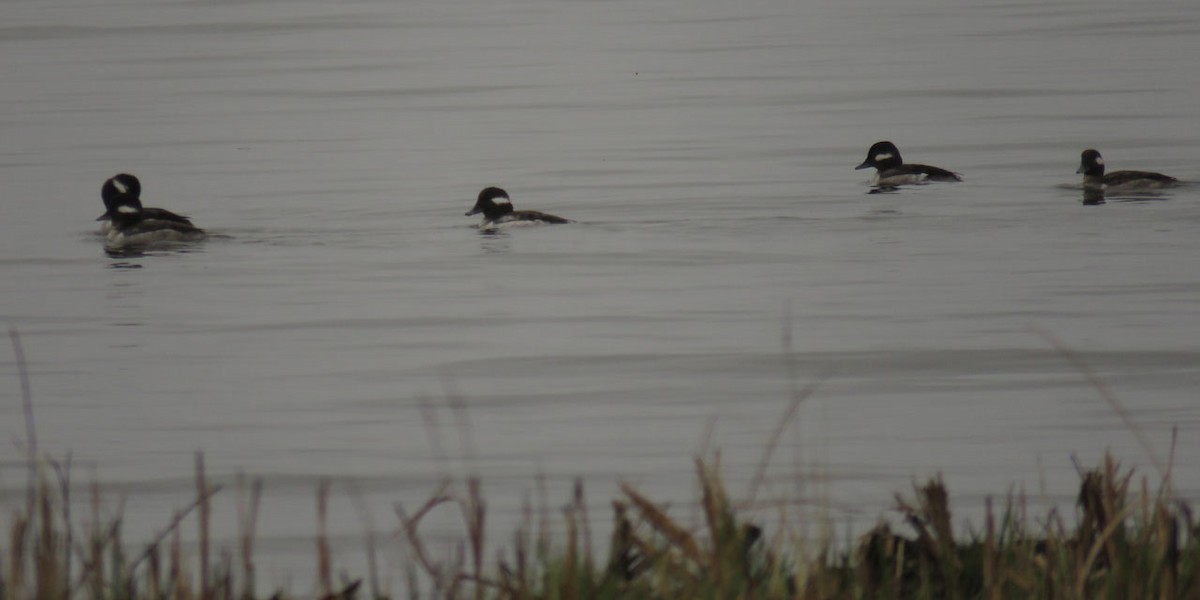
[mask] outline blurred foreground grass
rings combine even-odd
[[[581,485],[562,512],[563,525],[556,534],[522,528],[495,561],[484,559],[492,545],[484,537],[486,510],[478,479],[469,479],[462,494],[441,487],[411,515],[398,510],[398,533],[411,548],[412,564],[389,567],[423,580],[410,586],[408,596],[446,598],[806,598],[943,598],[1200,599],[1200,532],[1189,504],[1171,497],[1169,473],[1152,493],[1148,482],[1110,458],[1082,475],[1074,519],[1064,519],[1056,509],[1032,521],[1021,498],[1010,495],[997,513],[989,500],[983,524],[965,536],[953,530],[948,489],[939,477],[915,487],[912,495],[895,497],[903,525],[880,524],[842,549],[811,547],[786,531],[769,532],[739,514],[715,468],[701,459],[695,463],[702,526],[686,526],[664,506],[625,484],[612,504],[614,518],[605,556],[595,555]],[[119,518],[103,524],[95,508],[83,528],[71,516],[69,469],[52,461],[39,465],[25,507],[9,514],[0,573],[0,599],[219,599],[255,597],[254,531],[261,489],[259,483],[239,481],[239,543],[237,549],[209,547],[209,499],[218,490],[206,482],[202,457],[196,456],[196,500],[174,517],[157,538],[132,547],[123,540]],[[335,598],[382,597],[373,551],[370,573],[361,579],[333,582],[324,524],[327,484],[317,490],[316,589],[299,597]],[[431,559],[417,526],[438,505],[455,505],[463,514],[465,551],[449,562]],[[200,534],[197,552],[182,552],[179,526],[195,520]],[[279,589],[268,597],[298,597]]]

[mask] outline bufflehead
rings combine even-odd
[[[904,164],[896,146],[889,141],[881,141],[872,145],[864,162],[854,169],[859,170],[872,167],[878,170],[871,182],[875,185],[887,187],[931,181],[942,181],[951,182],[962,181],[961,175],[941,168],[919,164]]]
[[[1119,171],[1106,174],[1104,160],[1098,151],[1094,149],[1087,149],[1081,153],[1081,164],[1075,173],[1083,175],[1083,187],[1088,188],[1101,188],[1111,191],[1132,190],[1146,190],[1167,187],[1177,183],[1177,179],[1160,173],[1140,171]]]
[[[102,199],[107,211],[95,220],[101,222],[100,233],[105,236],[112,230],[113,222],[114,202],[120,195],[128,195],[140,201],[141,184],[139,180],[131,174],[121,173],[105,181],[102,187]],[[159,208],[141,208],[142,218],[146,220],[159,220],[179,223],[187,225],[192,225],[190,218]]]
[[[573,222],[568,219],[549,214],[531,210],[514,210],[510,198],[505,190],[495,187],[487,187],[480,192],[476,203],[472,209],[464,215],[469,216],[481,213],[485,216],[480,226],[485,227],[508,223],[523,223],[532,224],[537,223],[560,224]]]
[[[146,217],[140,201],[136,196],[127,193],[118,195],[112,198],[111,230],[106,234],[108,247],[117,248],[132,246],[143,246],[161,242],[182,242],[202,240],[207,237],[206,232],[194,226],[189,222],[181,222],[177,220],[159,219],[150,219]]]

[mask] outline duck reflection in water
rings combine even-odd
[[[1086,206],[1091,205],[1101,205],[1106,203],[1104,192],[1102,189],[1083,187],[1083,193],[1082,204]]]

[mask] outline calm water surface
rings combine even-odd
[[[1109,386],[1162,456],[1178,427],[1176,484],[1186,498],[1200,496],[1200,185],[1085,207],[1075,171],[1081,149],[1100,148],[1112,169],[1150,169],[1197,181],[1200,5],[1192,1],[1006,3],[1002,2],[510,0],[498,2],[37,0],[0,5],[0,207],[0,318],[20,329],[30,363],[42,451],[75,456],[79,481],[93,477],[126,502],[132,540],[161,527],[189,499],[193,453],[203,451],[211,478],[227,483],[239,470],[267,480],[259,547],[267,585],[300,579],[310,563],[316,481],[335,478],[333,524],[341,564],[355,565],[362,527],[346,490],[363,495],[381,535],[394,529],[393,501],[414,507],[447,475],[481,474],[497,534],[512,531],[540,473],[552,507],[566,501],[571,478],[583,477],[599,520],[622,478],[663,499],[693,499],[692,456],[718,448],[731,488],[741,497],[795,389],[821,381],[785,429],[764,496],[819,501],[841,523],[871,524],[912,478],[944,473],[966,516],[1015,483],[1045,502],[1070,502],[1077,481],[1071,456],[1090,466],[1108,449],[1153,474],[1147,454],[1094,387],[1038,331],[1060,338]],[[214,239],[183,250],[110,258],[93,232],[103,179],[125,170],[141,177],[145,203],[190,214]],[[907,158],[963,172],[967,181],[872,194],[858,165],[872,141],[895,140]],[[578,224],[483,234],[463,215],[486,184],[507,187],[516,206],[560,213]],[[0,406],[4,501],[21,498],[24,430],[13,354],[4,350]],[[448,516],[428,533],[453,538],[456,521]],[[233,491],[225,491],[217,509],[232,513]]]

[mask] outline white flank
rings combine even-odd
[[[118,207],[117,212],[125,214],[136,214],[139,212],[137,208],[132,206],[126,205],[122,205]]]
[[[500,228],[509,229],[507,228],[534,226],[545,224],[544,221],[536,220],[523,220],[513,219],[509,217],[502,217],[490,224],[490,228]]]
[[[880,162],[885,161],[892,158],[894,154],[888,153],[882,153],[875,156],[873,160],[876,162]]]
[[[927,176],[923,174],[903,174],[879,178],[878,174],[872,183],[882,186],[894,186],[920,184],[925,182]]]
[[[185,232],[167,228],[147,231],[137,231],[128,233],[114,228],[107,236],[107,245],[111,247],[135,246],[152,246],[158,244],[167,244],[181,242],[200,241],[207,237],[205,233],[199,231]]]

